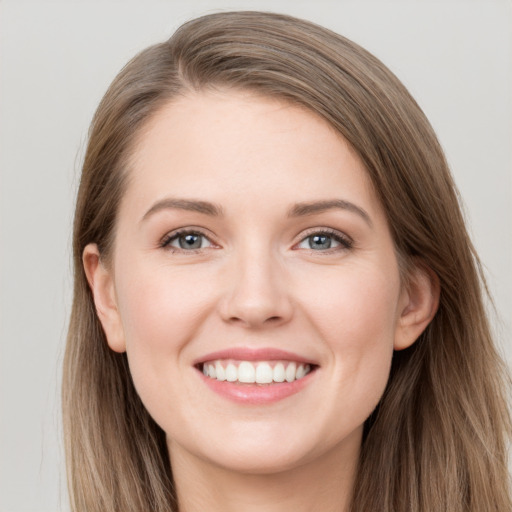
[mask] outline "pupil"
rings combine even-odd
[[[181,248],[186,249],[192,249],[201,248],[201,239],[200,235],[192,234],[186,234],[188,235],[181,236],[179,239],[179,244]]]
[[[331,239],[329,236],[323,235],[315,235],[311,237],[310,238],[310,248],[315,249],[329,249],[331,246]]]

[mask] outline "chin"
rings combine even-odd
[[[261,447],[258,449],[249,448],[244,446],[231,446],[228,454],[221,449],[206,459],[211,464],[229,471],[242,474],[269,475],[292,470],[303,465],[307,462],[307,454],[302,451],[300,453],[295,450],[289,452],[273,450]]]

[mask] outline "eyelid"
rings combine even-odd
[[[309,237],[317,234],[320,235],[326,235],[332,238],[341,244],[341,247],[332,248],[321,251],[310,249],[312,251],[318,253],[325,253],[346,250],[353,248],[354,244],[354,240],[343,232],[332,228],[322,227],[316,227],[314,228],[310,228],[300,234],[300,239],[295,243],[293,247],[296,250],[300,250],[296,247]]]
[[[218,249],[219,245],[213,240],[213,236],[207,232],[204,228],[193,226],[188,226],[186,227],[178,228],[167,233],[162,237],[158,243],[159,247],[174,252],[183,252],[192,253],[213,247]],[[211,245],[210,247],[194,249],[183,249],[171,246],[170,243],[179,237],[180,236],[191,234],[199,235],[207,239]]]
[[[178,228],[167,233],[161,238],[158,244],[160,248],[166,249],[172,252],[183,252],[192,253],[206,249],[212,248],[220,248],[219,244],[214,241],[214,237],[206,229],[195,226],[189,226]],[[351,249],[354,244],[353,239],[345,233],[335,229],[326,227],[313,227],[302,232],[297,242],[293,245],[292,249],[299,250],[297,246],[309,237],[316,234],[328,236],[339,242],[341,246],[320,251],[310,250],[319,253],[333,252]],[[170,246],[170,242],[179,237],[188,234],[196,234],[204,237],[210,242],[211,246],[206,248],[192,249],[182,249]]]

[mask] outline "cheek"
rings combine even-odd
[[[126,276],[122,282],[118,283],[118,303],[122,322],[125,334],[128,351],[137,351],[141,350],[149,352],[175,351],[193,335],[194,327],[198,325],[208,300],[206,287],[199,288],[191,285],[189,273],[147,267],[142,265],[131,269],[130,273],[120,271],[120,275]]]
[[[319,333],[330,353],[330,363],[326,370],[330,372],[331,382],[335,382],[337,391],[333,398],[333,408],[338,409],[340,404],[350,404],[351,410],[360,416],[360,420],[364,421],[378,403],[388,381],[398,317],[398,303],[400,292],[398,272],[395,279],[391,279],[387,271],[378,269],[352,268],[322,281],[325,286],[320,294],[317,288],[310,289],[308,305],[304,305],[304,309],[309,311],[309,319]]]
[[[211,302],[209,286],[196,289],[190,285],[190,274],[163,267],[144,265],[132,265],[129,272],[119,268],[119,276],[124,277],[117,282],[118,304],[126,342],[126,350],[131,374],[136,390],[149,413],[158,424],[163,428],[172,424],[169,415],[169,408],[172,403],[173,418],[181,405],[185,403],[189,407],[197,397],[189,396],[189,391],[185,384],[190,378],[189,371],[195,371],[191,366],[187,350],[191,341],[197,337],[197,332],[209,310]]]
[[[335,269],[326,276],[311,276],[310,283],[317,283],[322,285],[304,287],[300,295],[304,298],[303,307],[324,337],[329,339],[332,350],[352,348],[356,350],[379,346],[386,341],[392,345],[398,316],[398,304],[400,293],[400,283],[398,272],[387,273],[386,269],[368,265],[359,267],[349,266],[341,270]]]
[[[178,383],[183,376],[180,372],[191,366],[179,364],[186,355],[186,349],[190,341],[195,338],[211,303],[209,287],[194,288],[190,283],[190,275],[179,271],[141,264],[131,266],[130,270],[119,268],[119,276],[123,277],[117,281],[118,305],[125,338],[127,354],[134,383],[143,401],[150,410],[162,387],[161,379],[171,378]]]

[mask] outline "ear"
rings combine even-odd
[[[438,276],[429,268],[423,265],[416,265],[409,274],[408,279],[401,296],[398,322],[395,337],[394,350],[402,350],[409,347],[415,342],[431,321],[437,311],[439,305],[440,287]]]
[[[101,260],[99,251],[96,244],[88,244],[83,251],[82,260],[87,279],[92,292],[97,314],[102,325],[110,348],[116,352],[125,352],[126,348],[124,333],[119,312],[117,306],[117,302],[112,274],[104,265]]]

